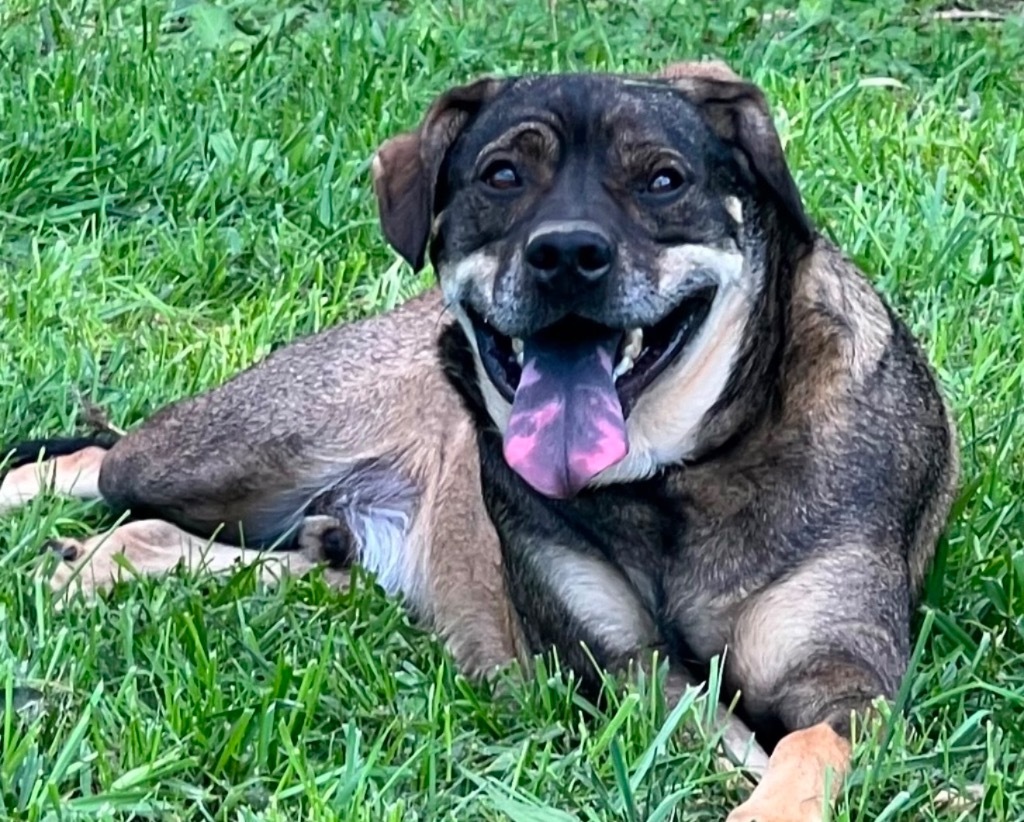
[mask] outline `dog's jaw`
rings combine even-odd
[[[491,291],[500,266],[498,259],[484,250],[478,250],[455,264],[438,264],[438,275],[446,310],[460,326],[472,350],[476,384],[479,386],[488,415],[503,436],[511,414],[511,405],[500,393],[488,376],[483,364],[476,335],[471,321],[464,307],[464,302],[473,288],[481,288],[487,292]]]
[[[719,296],[705,325],[693,342],[691,351],[678,360],[641,395],[627,422],[630,451],[625,459],[594,478],[592,486],[631,482],[651,477],[662,468],[679,463],[695,455],[700,450],[702,424],[707,414],[716,404],[726,388],[737,356],[743,344],[745,319],[749,316],[751,300],[749,293],[736,285]]]
[[[487,413],[499,432],[504,436],[511,413],[512,406],[501,394],[490,379],[483,364],[475,331],[473,324],[462,305],[456,302],[449,305],[448,309],[462,330],[471,348],[475,372],[475,382],[479,387]]]
[[[625,460],[596,477],[592,484],[597,486],[648,478],[664,467],[677,464],[695,455],[702,445],[701,432],[705,418],[725,391],[744,340],[746,322],[752,311],[762,275],[742,253],[702,249],[698,255],[688,246],[666,251],[662,264],[666,270],[689,272],[697,259],[714,271],[718,284],[717,297],[704,324],[683,354],[639,396],[628,421],[630,453]]]
[[[590,487],[641,480],[654,475],[660,469],[687,459],[701,448],[701,429],[706,416],[725,391],[737,356],[743,344],[745,327],[763,278],[758,266],[752,266],[738,248],[725,249],[700,246],[680,246],[667,249],[658,261],[659,281],[666,291],[680,290],[694,276],[713,278],[718,292],[704,322],[679,356],[639,394],[625,424],[629,448],[625,458],[594,476],[586,485]],[[463,307],[466,293],[482,281],[493,284],[497,275],[498,261],[484,252],[478,252],[440,272],[447,305],[463,331],[472,351],[476,379],[488,415],[503,438],[508,430],[513,406],[491,381],[484,366],[472,319]]]

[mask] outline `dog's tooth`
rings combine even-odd
[[[522,367],[524,362],[524,351],[520,351],[515,354],[516,361],[519,366]]]
[[[643,341],[643,331],[639,328],[634,328],[627,332],[626,339],[626,343],[622,350],[623,358],[634,360],[638,357],[642,349]]]
[[[524,350],[524,341],[520,338],[513,337],[511,340],[512,350],[518,355],[522,354]]]
[[[613,379],[616,379],[630,371],[634,365],[634,360],[628,356],[624,356],[616,366],[613,372]]]
[[[727,196],[724,201],[725,208],[735,221],[736,222],[742,225],[743,223],[743,210],[741,201],[737,197],[731,196]]]

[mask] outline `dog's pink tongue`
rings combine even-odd
[[[614,357],[622,336],[621,332],[610,332],[581,342],[567,342],[545,338],[526,339],[521,380],[515,394],[511,415],[504,438],[504,456],[510,467],[537,491],[554,498],[572,497],[597,474],[623,459],[628,452],[626,425],[612,374]]]

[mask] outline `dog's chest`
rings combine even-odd
[[[577,644],[582,639],[612,658],[658,645],[675,654],[706,661],[727,647],[737,607],[749,585],[751,572],[736,554],[718,560],[719,538],[729,541],[733,523],[723,523],[716,532],[714,512],[704,510],[678,481],[662,479],[609,487],[564,502],[547,501],[528,491],[498,462],[485,469],[485,496],[501,540],[512,597],[534,649]]]
[[[525,489],[497,460],[484,470],[485,499],[500,537],[510,593],[534,652],[554,647],[571,659],[582,640],[604,665],[643,648],[662,643],[658,615],[661,599],[660,578],[665,558],[667,530],[657,494],[635,487],[584,495],[570,502],[548,501]]]

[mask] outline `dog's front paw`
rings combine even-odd
[[[825,722],[787,734],[778,744],[769,759],[769,765],[760,782],[748,799],[727,817],[727,822],[823,822],[849,765],[850,745]]]
[[[808,800],[801,802],[789,797],[781,797],[751,800],[744,803],[731,812],[725,822],[823,822],[824,818],[820,800]]]

